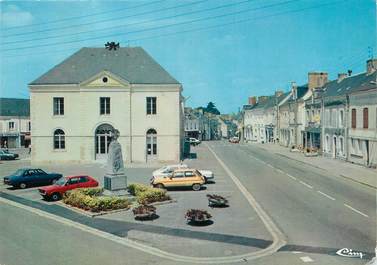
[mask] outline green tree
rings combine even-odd
[[[216,115],[220,115],[220,111],[218,110],[213,102],[210,102],[206,105],[208,106],[204,109],[205,111],[206,112],[211,113]]]

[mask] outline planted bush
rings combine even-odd
[[[102,188],[81,188],[83,189],[78,189],[84,194],[90,196],[98,196],[102,193],[104,189]]]
[[[129,208],[131,204],[128,199],[124,198],[116,197],[109,197],[97,196],[102,193],[102,189],[98,188],[89,189],[79,189],[73,190],[66,192],[63,198],[63,202],[72,206],[93,212],[97,212],[104,211],[120,209],[125,209]]]
[[[133,184],[128,185],[128,190],[131,195],[137,196],[138,193],[147,191],[147,190],[152,188],[144,184],[135,183]]]
[[[141,192],[137,193],[137,200],[139,204],[144,204],[142,205],[169,200],[171,199],[169,195],[167,195],[165,190],[160,189],[156,188],[149,188],[149,189],[143,192]]]

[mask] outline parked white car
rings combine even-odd
[[[168,177],[172,176],[173,172],[178,169],[181,169],[188,168],[188,165],[184,164],[177,164],[175,165],[168,165],[154,171],[153,172],[153,177]],[[205,179],[207,183],[208,180],[212,180],[214,179],[214,175],[212,171],[206,170],[198,170],[203,176]]]
[[[191,145],[198,145],[202,142],[201,141],[195,138],[189,138],[188,141],[189,141]]]

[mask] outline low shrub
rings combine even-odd
[[[125,198],[115,197],[111,197],[97,196],[102,193],[102,188],[95,188],[93,189],[78,189],[66,192],[63,198],[63,202],[72,206],[93,212],[97,212],[104,211],[120,209],[125,209],[129,208],[131,204],[129,200]]]
[[[160,189],[156,188],[150,188],[146,190],[147,191],[137,193],[136,197],[139,204],[143,204],[144,205],[156,202],[159,202],[169,200],[171,199],[169,195],[167,195],[165,190]]]
[[[136,196],[138,195],[138,193],[146,191],[147,190],[152,188],[144,184],[134,183],[127,186],[128,190],[131,195]]]
[[[86,195],[91,196],[98,196],[102,193],[104,189],[102,188],[81,188],[80,191],[81,192]]]

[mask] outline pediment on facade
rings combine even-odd
[[[80,86],[91,87],[127,87],[129,86],[129,82],[108,71],[102,71],[90,78],[80,83]]]

